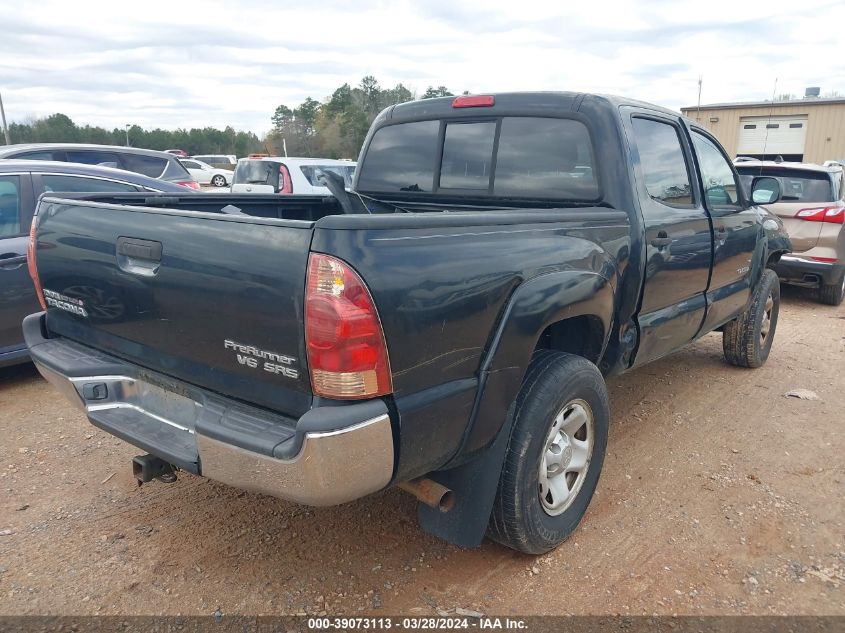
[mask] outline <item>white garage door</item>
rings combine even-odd
[[[797,155],[803,155],[805,145],[807,129],[807,115],[797,115],[796,116],[744,117],[740,119],[737,155]]]

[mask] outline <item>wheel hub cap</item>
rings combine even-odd
[[[551,516],[559,515],[569,507],[577,495],[585,479],[589,465],[594,441],[594,424],[592,410],[584,400],[577,399],[566,404],[554,418],[546,438],[544,451],[539,468],[539,495],[544,511]]]

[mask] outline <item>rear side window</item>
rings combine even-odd
[[[762,167],[737,167],[742,184],[746,192],[749,192],[754,176],[765,176],[774,177],[779,181],[782,195],[781,202],[831,202],[837,199],[834,195],[834,187],[827,173],[793,169]]]
[[[593,153],[588,131],[582,123],[573,120],[559,119],[515,118],[503,118],[498,150],[496,172],[494,182],[494,195],[506,197],[535,197],[541,193],[543,197],[566,199],[591,200],[599,197],[599,187],[593,167]]]
[[[170,161],[167,158],[126,153],[121,156],[123,164],[125,169],[153,178],[158,178],[162,176],[165,169]]]
[[[117,154],[109,152],[89,150],[71,150],[67,151],[67,162],[79,163],[93,165],[99,165],[117,168],[120,168],[120,162]]]
[[[135,192],[139,190],[136,187],[127,183],[123,183],[107,180],[69,175],[41,174],[42,188],[43,192]]]
[[[0,176],[0,238],[17,235],[21,233],[20,217],[20,181],[19,176]]]
[[[438,150],[439,120],[432,120],[395,125],[378,129],[369,146],[366,161],[359,176],[358,188],[362,190],[383,191],[431,192],[433,188],[434,173]]]
[[[587,127],[581,122],[569,119],[530,117],[505,117],[500,120],[466,122],[450,121],[445,124],[442,152],[438,165],[440,121],[426,121],[394,125],[378,130],[370,143],[358,180],[358,188],[363,191],[407,192],[446,192],[454,194],[491,195],[508,198],[532,198],[589,201],[599,198],[599,188],[593,162],[593,152]]]
[[[632,121],[636,145],[638,150],[641,168],[647,192],[650,197],[660,202],[671,206],[692,204],[690,178],[685,156],[680,141],[677,128],[671,124],[638,117],[634,117]]]
[[[14,157],[19,159],[34,160],[44,160],[48,161],[57,160],[61,160],[61,158],[57,159],[52,151],[35,151],[21,154]]]

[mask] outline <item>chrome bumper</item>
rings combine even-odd
[[[219,402],[213,407],[196,394],[198,390],[187,387],[176,392],[132,375],[109,375],[74,377],[62,375],[35,358],[35,365],[44,377],[92,419],[130,414],[135,420],[162,430],[155,438],[172,437],[175,445],[196,447],[199,474],[232,486],[278,497],[307,505],[324,506],[347,502],[384,488],[391,481],[394,459],[393,440],[390,420],[387,414],[358,421],[333,430],[314,430],[303,433],[299,450],[291,459],[283,459],[253,451],[204,435],[196,423],[202,416],[219,415]],[[92,385],[106,385],[107,397],[93,400],[85,392]],[[156,455],[156,449],[148,444],[144,448]],[[312,428],[315,415],[310,415]]]

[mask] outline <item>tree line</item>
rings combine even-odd
[[[254,133],[237,131],[228,126],[222,130],[211,127],[169,130],[157,128],[150,131],[133,124],[128,130],[124,128],[106,129],[98,126],[78,125],[65,114],[58,113],[26,123],[13,123],[9,125],[11,143],[39,143],[43,142],[88,143],[123,146],[127,144],[127,131],[130,146],[158,150],[180,148],[191,154],[232,154],[241,157],[250,153],[266,151],[263,143]]]
[[[294,109],[280,104],[271,116],[272,129],[263,139],[251,132],[239,132],[228,126],[221,130],[213,127],[167,130],[159,128],[148,130],[134,124],[128,130],[128,138],[130,146],[158,150],[176,148],[183,149],[190,154],[233,154],[240,157],[253,153],[265,153],[294,156],[338,158],[356,158],[370,125],[379,112],[388,106],[408,101],[454,95],[446,86],[429,87],[419,96],[401,83],[383,89],[374,76],[365,76],[355,88],[345,83],[321,102],[309,97]],[[70,142],[116,145],[127,145],[127,130],[122,128],[107,129],[99,126],[79,125],[65,114],[58,113],[28,122],[9,124],[11,143]]]
[[[370,125],[381,110],[389,106],[416,99],[417,95],[401,83],[392,87],[382,88],[374,76],[365,76],[357,86],[353,87],[345,83],[334,91],[331,96],[320,102],[310,97],[294,108],[280,104],[271,117],[273,128],[265,140],[268,149],[274,154],[294,156],[356,159]],[[454,95],[446,86],[430,87],[418,98],[423,99]]]

